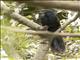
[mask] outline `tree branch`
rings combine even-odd
[[[56,1],[50,0],[52,1],[48,0],[44,1],[46,0],[34,0],[32,1],[27,1],[25,2],[30,3],[36,6],[40,6],[46,8],[51,8],[64,9],[76,11],[80,11],[80,1]]]
[[[57,32],[59,32],[64,29],[67,27],[65,26],[67,26],[74,21],[79,17],[79,13],[78,12],[73,15],[75,16],[72,16],[72,18],[68,20],[67,19],[67,23],[66,21],[65,23],[62,27],[57,30]]]
[[[42,28],[43,28],[43,27],[36,23],[35,23],[32,21],[24,17],[19,14],[14,12],[10,13],[8,12],[10,12],[10,8],[6,6],[6,5],[2,0],[1,2],[1,8],[4,10],[6,10],[6,14],[7,13],[15,20],[21,23],[22,24],[26,25],[27,26],[28,26],[33,29],[38,30]]]
[[[15,32],[20,32],[29,34],[40,35],[49,35],[50,37],[50,35],[54,36],[57,35],[66,36],[79,37],[80,37],[80,33],[54,33],[46,31],[39,31],[27,30],[22,30],[19,28],[15,28],[7,26],[1,26],[1,29],[5,29]]]

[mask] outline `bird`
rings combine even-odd
[[[53,32],[54,32],[61,27],[60,22],[60,21],[57,16],[57,14],[55,10],[45,9],[39,12],[39,18],[38,19],[41,25],[46,29],[48,30],[46,31]],[[65,50],[65,44],[63,39],[62,36],[58,35],[56,36],[54,36],[50,43],[51,51],[54,52],[59,53],[63,53]]]

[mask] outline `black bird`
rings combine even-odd
[[[39,14],[39,19],[37,19],[41,21],[40,22],[42,25],[43,26],[45,27],[46,26],[48,31],[53,32],[55,32],[59,27],[60,29],[60,22],[57,17],[57,13],[55,11],[51,10],[42,10]],[[51,45],[51,50],[54,52],[61,53],[65,51],[65,45],[63,40],[61,36],[57,35],[59,36],[55,36],[53,39],[52,41],[51,39],[50,47]]]

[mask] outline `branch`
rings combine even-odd
[[[11,11],[9,7],[7,7],[5,3],[2,1],[1,2],[1,8],[4,10],[6,10],[6,14],[7,13],[15,20],[21,23],[22,24],[23,24],[30,27],[31,28],[36,30],[37,29],[38,30],[42,28],[43,28],[43,27],[36,23],[35,23],[32,21],[24,17],[19,14],[15,13],[16,12],[9,13],[9,11]]]
[[[27,30],[22,30],[19,28],[15,28],[7,26],[1,26],[1,29],[5,29],[15,32],[20,32],[29,34],[40,35],[49,35],[50,37],[50,35],[54,36],[57,35],[66,36],[79,37],[80,37],[80,33],[54,33],[46,31],[39,31]]]
[[[42,0],[35,0],[31,1],[27,1],[25,2],[30,3],[36,6],[40,6],[46,8],[51,8],[64,9],[76,11],[80,11],[80,1],[54,1],[46,0],[48,1]]]
[[[65,22],[65,23],[62,27],[57,30],[57,32],[59,32],[64,29],[67,27],[65,26],[67,26],[74,21],[79,17],[79,13],[77,13],[79,12],[75,13],[73,17],[70,19],[66,21],[68,22]]]

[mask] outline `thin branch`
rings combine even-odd
[[[14,12],[10,13],[8,13],[10,10],[10,8],[6,6],[6,5],[2,0],[1,3],[1,7],[4,11],[5,9],[7,13],[15,20],[21,23],[22,24],[26,25],[27,26],[28,26],[33,29],[38,30],[42,28],[43,28],[43,27],[36,23],[35,23],[27,18],[22,16],[19,14]]]
[[[48,1],[42,0],[35,0],[31,1],[27,1],[25,2],[30,3],[36,6],[40,6],[46,8],[51,8],[64,9],[76,11],[80,11],[80,1],[55,1],[51,0],[53,1],[47,0]]]
[[[62,27],[57,30],[57,32],[59,32],[66,28],[66,26],[67,26],[71,23],[75,21],[79,16],[79,13],[78,12],[73,15],[75,16],[71,16],[73,17],[65,22],[65,23]]]
[[[53,36],[57,35],[66,36],[79,37],[80,37],[80,33],[54,33],[46,31],[39,31],[27,30],[22,30],[19,28],[15,28],[7,26],[1,26],[1,29],[5,29],[15,32],[20,32],[29,34],[40,35],[53,35]]]

